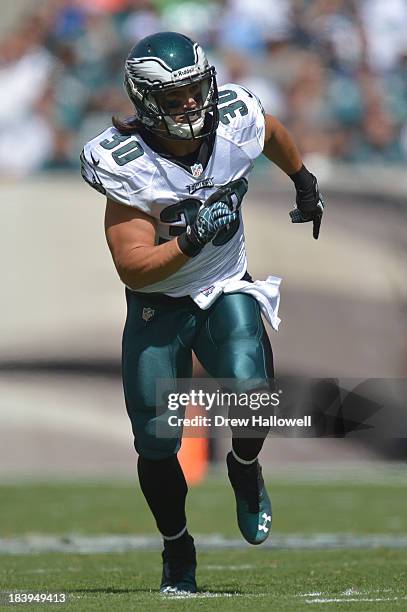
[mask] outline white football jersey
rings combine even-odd
[[[245,89],[235,84],[227,84],[219,89],[219,109],[220,119],[211,154],[205,166],[199,163],[186,168],[170,158],[163,157],[148,146],[138,133],[130,136],[121,134],[112,126],[85,145],[81,158],[83,177],[90,185],[116,202],[138,209],[157,219],[157,242],[168,240],[185,231],[186,226],[192,223],[202,203],[219,188],[233,181],[247,177],[253,166],[253,160],[261,154],[264,143],[265,123],[263,110],[258,98]],[[206,245],[198,255],[190,259],[180,269],[164,280],[143,287],[140,291],[147,293],[158,292],[176,297],[194,294],[221,280],[242,278],[247,266],[242,218],[238,222],[221,231],[210,244]]]

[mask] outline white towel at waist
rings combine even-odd
[[[240,280],[232,280],[220,281],[198,293],[191,294],[192,300],[202,309],[208,309],[222,293],[228,294],[233,293],[245,293],[251,295],[258,301],[263,315],[274,330],[277,331],[281,320],[278,316],[278,312],[280,301],[280,290],[281,278],[274,276],[268,276],[266,280],[262,281],[258,280],[251,282]]]

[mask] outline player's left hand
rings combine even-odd
[[[314,239],[318,239],[325,204],[319,191],[317,180],[315,176],[311,175],[312,179],[310,186],[306,189],[297,187],[296,206],[289,214],[292,222],[297,223],[313,222],[313,235]]]

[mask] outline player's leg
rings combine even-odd
[[[272,349],[260,315],[260,308],[255,299],[250,296],[242,294],[222,295],[207,314],[194,345],[194,349],[198,358],[210,375],[218,379],[234,379],[234,389],[241,393],[270,391],[274,374]],[[236,495],[238,522],[242,533],[249,542],[256,544],[263,542],[269,534],[271,519],[271,505],[264,484],[259,463],[257,458],[268,432],[268,428],[256,427],[247,431],[239,430],[232,431],[232,450],[227,456],[228,474]]]
[[[251,296],[237,293],[221,296],[209,311],[206,311],[200,331],[194,344],[194,349],[202,364],[211,376],[218,379],[232,379],[236,381],[234,387],[238,392],[269,391],[274,377],[274,370],[272,348],[260,314],[260,308],[256,300]],[[257,458],[269,430],[258,428],[259,437],[253,429],[250,437],[233,436],[233,448],[238,456],[247,462]]]
[[[135,447],[138,453],[138,472],[141,489],[154,516],[158,528],[164,539],[162,590],[173,590],[176,584],[180,590],[196,591],[195,576],[196,561],[193,540],[186,529],[185,500],[188,488],[177,455],[181,441],[179,436],[163,437],[157,429],[159,421],[156,404],[156,382],[159,378],[172,380],[176,391],[178,378],[189,378],[192,372],[192,362],[190,345],[193,332],[188,314],[188,303],[168,300],[164,301],[137,295],[127,291],[128,313],[123,338],[123,382],[127,409],[133,428]]]

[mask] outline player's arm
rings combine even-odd
[[[187,227],[186,231],[176,238],[160,245],[155,245],[156,229],[157,225],[154,218],[137,209],[122,205],[108,198],[105,215],[105,231],[108,244],[116,269],[123,283],[135,290],[168,278],[184,265],[190,258],[196,256],[216,235],[225,226],[236,221],[239,214],[238,209],[232,211],[227,202],[228,192],[226,188],[220,189],[207,200],[201,208],[194,223]]]
[[[287,175],[291,176],[299,171],[303,165],[299,151],[293,139],[283,124],[271,115],[265,114],[265,137],[263,153],[266,157],[284,171]]]
[[[293,180],[296,191],[296,208],[289,213],[293,223],[313,222],[313,238],[318,239],[324,204],[320,194],[316,177],[304,166],[298,149],[293,139],[286,128],[275,117],[265,114],[265,138],[263,154],[285,172]]]
[[[177,240],[171,240],[161,245],[155,245],[156,229],[156,222],[154,218],[137,209],[125,206],[108,199],[105,214],[105,231],[108,244],[116,268],[120,278],[126,285],[135,290],[165,279],[182,267],[189,258],[181,251]]]

